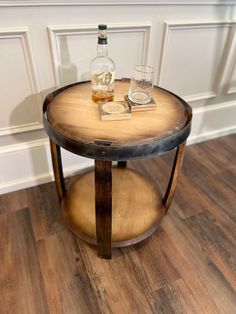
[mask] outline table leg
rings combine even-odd
[[[95,197],[96,219],[96,233],[98,252],[98,256],[103,258],[110,259],[111,257],[111,244],[112,222],[112,161],[107,161],[95,160]]]
[[[186,142],[184,142],[178,146],[172,168],[171,174],[167,188],[164,198],[164,204],[167,212],[171,203],[175,190],[177,182],[177,179],[180,172],[183,160],[185,147]]]
[[[57,145],[50,139],[50,145],[51,155],[53,167],[54,174],[56,187],[60,203],[61,201],[62,200],[66,190],[65,187],[63,172],[62,168],[61,155],[60,147]]]
[[[122,168],[126,168],[127,164],[127,161],[118,161],[118,165],[117,163],[118,167]]]

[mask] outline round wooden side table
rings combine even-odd
[[[44,117],[44,127],[50,139],[50,144],[56,187],[65,218],[71,231],[77,236],[90,243],[97,245],[99,257],[111,258],[111,248],[126,246],[136,243],[150,236],[158,227],[162,219],[167,212],[172,200],[183,158],[186,140],[190,133],[192,114],[191,108],[184,100],[172,93],[158,87],[154,88],[153,97],[157,105],[155,110],[140,112],[133,112],[131,120],[107,121],[100,120],[97,104],[92,102],[90,81],[70,85],[57,90],[46,97],[43,107]],[[139,173],[126,167],[126,160],[143,159],[160,155],[176,148],[176,153],[166,192],[163,197],[155,185]],[[61,147],[78,155],[84,156],[95,160],[94,171],[89,171],[85,173],[66,190],[64,182],[60,148]],[[128,91],[129,82],[121,80],[115,82],[115,100],[122,100]],[[112,167],[112,161],[118,161],[117,167]]]

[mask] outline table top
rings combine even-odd
[[[155,110],[139,112],[132,112],[132,117],[130,120],[108,121],[101,120],[98,110],[98,105],[93,102],[91,98],[91,86],[90,82],[82,82],[71,86],[62,88],[47,96],[44,105],[44,126],[50,137],[59,145],[75,153],[88,157],[96,159],[123,160],[140,158],[152,155],[158,155],[174,148],[184,141],[189,136],[192,114],[191,107],[179,97],[170,92],[155,86],[153,93],[153,97],[157,105]],[[115,93],[114,100],[123,100],[128,91],[129,86],[129,82],[120,80],[115,82]]]

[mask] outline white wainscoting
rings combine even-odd
[[[207,99],[217,96],[218,86],[222,73],[222,69],[224,69],[227,61],[225,50],[230,32],[234,31],[234,23],[226,22],[183,22],[166,22],[165,25],[163,47],[158,80],[158,84],[171,90],[182,96],[188,102]]]
[[[18,28],[0,28],[0,66],[1,70],[0,83],[1,88],[0,99],[0,136],[19,133],[28,131],[32,131],[43,128],[40,109],[40,100],[38,96],[39,89],[37,79],[28,33],[28,29],[25,27],[20,27]],[[20,103],[22,110],[16,108]]]
[[[90,79],[89,66],[90,62],[94,57],[96,52],[94,44],[97,38],[97,24],[91,25],[76,25],[52,26],[48,26],[48,31],[50,43],[53,67],[54,67],[55,82],[57,86],[63,86],[78,81],[85,81]],[[109,42],[112,42],[112,46],[109,50],[109,54],[116,64],[116,78],[128,77],[131,70],[131,64],[145,64],[149,63],[149,58],[151,23],[146,21],[145,23],[115,24],[109,24]],[[126,47],[126,49],[121,49],[121,47]]]
[[[80,6],[84,6],[84,5],[88,6],[103,5],[101,6],[108,5],[157,5],[155,4],[162,5],[234,5],[236,0],[118,0],[120,1],[114,0],[71,0],[67,1],[63,0],[24,0],[26,1],[18,0],[4,0],[0,2],[0,6],[13,6],[11,7],[26,6],[72,6],[76,5]]]
[[[193,120],[192,131],[187,144],[191,144],[236,132],[236,0],[147,0],[87,0],[40,0],[13,1],[0,1],[0,118],[0,194],[42,183],[52,180],[52,167],[47,136],[42,130],[42,119],[41,106],[45,95],[60,86],[70,83],[89,79],[89,62],[96,54],[96,31],[98,23],[107,23],[109,28],[109,54],[115,60],[118,78],[130,76],[132,66],[137,63],[147,63],[155,67],[156,73],[156,84],[175,92],[188,101],[193,108]],[[85,167],[93,165],[93,161],[62,150],[65,175],[72,175]]]
[[[41,139],[23,144],[19,144],[3,147],[0,150],[2,169],[0,176],[0,194],[6,193],[12,191],[17,190],[44,183],[49,182],[53,180],[53,173],[51,163],[49,141],[46,139]],[[66,151],[62,149],[62,158],[64,175],[69,176],[73,175],[85,168],[93,166],[93,160],[81,157]],[[23,165],[23,167],[17,167],[17,165]]]
[[[224,103],[197,108],[193,110],[193,118],[191,134],[188,140],[188,144],[194,144],[203,141],[213,139],[218,137],[227,135],[236,132],[236,126],[235,122],[236,112],[236,100],[231,102]]]
[[[228,62],[226,64],[225,73],[226,77],[221,81],[225,82],[224,90],[225,90],[227,94],[231,94],[236,93],[236,57],[235,59],[236,53],[236,24],[235,22],[233,27],[231,39],[229,47],[226,53]]]

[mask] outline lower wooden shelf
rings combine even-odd
[[[116,247],[127,246],[139,242],[152,234],[158,227],[162,218],[165,214],[165,208],[162,201],[162,197],[160,192],[157,188],[155,184],[137,172],[127,168],[118,168],[114,167],[112,170],[112,247]],[[96,244],[95,204],[94,171],[89,171],[83,175],[71,185],[62,202],[62,206],[65,217],[71,231],[79,237],[92,244]]]

